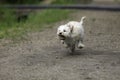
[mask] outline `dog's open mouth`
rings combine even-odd
[[[65,40],[65,36],[61,35],[59,35],[60,40]]]

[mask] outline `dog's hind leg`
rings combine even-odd
[[[83,43],[83,39],[80,39],[79,43],[78,41],[78,48],[81,49],[85,47],[85,45]]]

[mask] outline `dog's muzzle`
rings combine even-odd
[[[65,36],[64,36],[60,34],[58,35],[60,39],[61,40],[65,40]]]

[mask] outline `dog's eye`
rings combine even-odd
[[[66,32],[66,30],[63,31]]]

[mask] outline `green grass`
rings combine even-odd
[[[28,21],[26,22],[28,23],[33,22],[33,24],[48,24],[53,23],[59,21],[63,19],[66,19],[68,16],[69,11],[67,10],[44,10],[44,11],[36,13],[31,14]]]
[[[54,4],[72,4],[76,3],[76,0],[55,0],[51,3]]]
[[[56,4],[66,4],[64,5],[68,4],[66,5],[73,4],[87,4],[92,2],[94,0],[53,0],[53,2],[51,3]]]
[[[6,24],[5,22],[1,23],[0,24],[0,39],[4,38],[15,39],[20,40],[18,39],[23,39],[28,32],[35,31],[39,31],[43,29],[43,27],[44,29],[46,25],[49,25],[62,20],[68,18],[69,16],[70,11],[68,10],[57,10],[50,9],[48,10],[44,10],[35,12],[30,14],[28,20],[24,22],[16,23],[18,22],[13,21],[13,23],[9,23],[9,20]],[[11,18],[10,20],[12,21]],[[51,27],[53,26],[48,26]]]

